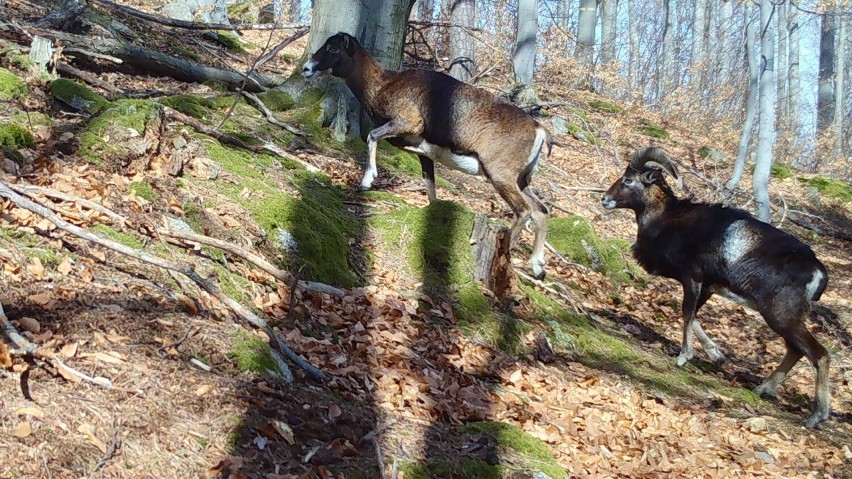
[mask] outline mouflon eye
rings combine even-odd
[[[337,47],[330,45],[328,45],[327,50],[330,53],[334,54],[339,53],[339,49]]]
[[[622,180],[622,183],[627,186],[628,186],[634,183],[634,181],[633,179],[628,177],[624,177]]]

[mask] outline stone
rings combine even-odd
[[[555,133],[562,135],[569,133],[569,130],[566,121],[562,118],[558,116],[553,116],[550,120],[551,125]]]
[[[768,425],[766,419],[762,417],[753,417],[745,420],[745,426],[749,431],[754,432],[759,432],[768,430]]]

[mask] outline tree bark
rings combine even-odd
[[[537,99],[533,86],[533,78],[535,62],[538,9],[538,0],[520,0],[518,6],[518,14],[515,49],[513,60],[514,79],[520,90],[517,100],[524,104],[534,103]]]
[[[787,124],[787,118],[786,114],[789,97],[787,92],[788,52],[789,35],[786,27],[787,21],[786,14],[787,8],[786,4],[782,2],[776,6],[778,43],[777,62],[777,110],[780,130]]]
[[[511,261],[510,248],[510,232],[508,228],[489,224],[487,218],[483,215],[477,215],[471,235],[471,244],[473,245],[475,262],[474,279],[481,282],[486,288],[493,292],[498,301],[506,299],[513,290],[516,284],[516,280]]]
[[[595,31],[596,27],[597,5],[596,0],[580,0],[579,8],[578,27],[578,40],[576,53],[575,55],[579,62],[585,65],[592,66],[594,59]]]
[[[475,45],[473,37],[467,29],[456,27],[450,27],[449,38],[450,63],[449,74],[460,81],[469,82],[477,73],[476,64]],[[450,22],[454,25],[461,25],[467,27],[475,27],[475,0],[452,0],[450,8]]]
[[[706,11],[706,0],[696,0],[694,5],[693,18],[693,30],[692,32],[693,40],[691,52],[691,59],[693,67],[699,65],[703,59],[705,47]]]
[[[787,22],[786,26],[788,37],[789,55],[787,67],[788,87],[788,97],[786,103],[786,115],[789,120],[789,126],[793,133],[793,137],[798,140],[800,132],[800,98],[801,94],[800,87],[800,74],[799,59],[800,53],[799,42],[800,34],[798,20],[798,10],[792,7],[787,13]]]
[[[630,52],[629,81],[631,88],[635,90],[639,88],[639,66],[641,58],[640,45],[639,19],[640,13],[638,0],[628,0],[628,6],[629,32]]]
[[[819,71],[817,97],[817,133],[821,134],[827,131],[828,127],[833,124],[835,112],[834,70],[835,56],[835,18],[830,15],[822,15],[821,20]]]
[[[601,48],[600,59],[602,64],[606,64],[616,60],[616,32],[617,16],[618,0],[602,0],[601,23]]]
[[[673,0],[663,0],[664,6],[664,29],[663,34],[662,57],[657,86],[658,84],[657,100],[662,99],[665,95],[669,93],[672,85],[671,79],[674,73],[673,64],[674,66],[674,48],[673,13],[672,8]]]
[[[845,50],[846,44],[846,23],[847,19],[840,16],[837,20],[839,24],[837,37],[835,78],[835,129],[837,133],[835,154],[838,158],[843,156],[844,135],[845,131],[843,127],[844,113],[843,105],[845,93],[844,88],[845,62],[846,54]]]
[[[756,216],[767,223],[770,218],[770,205],[768,191],[771,165],[773,160],[772,142],[775,131],[775,83],[774,58],[775,24],[772,17],[774,5],[772,0],[762,0],[760,12],[760,26],[762,30],[761,43],[761,53],[762,61],[759,84],[759,93],[760,117],[759,124],[757,157],[753,179],[753,190],[756,207]]]
[[[733,173],[726,185],[727,189],[733,191],[739,183],[743,174],[747,157],[748,147],[754,124],[759,88],[759,65],[756,57],[755,40],[755,21],[750,19],[750,4],[746,4],[746,16],[748,20],[745,33],[745,53],[749,70],[749,79],[746,105],[745,120],[739,141],[736,160]]]

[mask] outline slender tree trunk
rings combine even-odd
[[[671,80],[674,74],[673,64],[674,64],[674,39],[673,20],[673,0],[663,0],[664,6],[664,25],[663,38],[662,59],[658,81],[658,91],[657,98],[661,99],[670,92],[672,84]]]
[[[788,36],[789,56],[788,61],[787,70],[788,83],[786,107],[786,115],[789,120],[789,128],[793,131],[793,136],[797,142],[800,138],[801,131],[800,106],[801,88],[800,90],[800,73],[799,60],[800,52],[799,43],[800,33],[798,21],[798,11],[794,8],[790,8],[787,12],[787,23],[786,27]]]
[[[455,78],[467,82],[476,75],[476,60],[474,39],[468,31],[462,28],[450,27],[449,49],[451,60],[449,74]],[[473,27],[475,23],[475,0],[452,0],[450,6],[450,20],[452,24]]]
[[[425,21],[429,21],[433,19],[433,13],[435,4],[434,0],[417,0],[413,9],[414,14],[418,20]]]
[[[601,53],[600,59],[602,64],[606,64],[616,60],[616,32],[617,18],[618,0],[602,0],[601,25]]]
[[[578,41],[577,45],[576,56],[579,62],[588,66],[592,66],[594,61],[594,53],[595,35],[597,11],[596,10],[597,4],[596,0],[580,0],[579,8],[578,27]]]
[[[820,53],[819,60],[819,72],[817,98],[817,134],[823,134],[834,121],[835,96],[834,85],[835,41],[835,18],[830,15],[823,15],[821,19]]]
[[[835,86],[835,128],[837,132],[836,145],[836,155],[838,158],[843,156],[843,140],[845,131],[843,127],[844,113],[843,103],[845,94],[844,89],[845,62],[846,54],[845,48],[847,31],[846,18],[841,17],[837,19],[839,24],[837,39],[835,77],[836,75]]]
[[[705,38],[706,0],[695,0],[693,16],[693,33],[692,31],[693,40],[691,52],[691,59],[693,67],[699,64],[703,59],[705,47],[704,42]]]
[[[734,190],[741,180],[745,167],[750,139],[753,130],[756,113],[759,87],[759,68],[755,43],[755,21],[750,19],[750,3],[745,6],[747,22],[745,32],[745,53],[749,71],[749,78],[745,117],[743,127],[739,141],[736,160],[733,173],[726,185],[727,190]]]
[[[753,179],[753,190],[756,207],[756,216],[767,223],[770,218],[770,205],[768,189],[773,154],[772,147],[775,130],[775,78],[774,63],[775,23],[772,17],[774,5],[772,0],[762,0],[760,12],[760,26],[762,30],[761,43],[761,63],[759,85],[759,104],[760,108],[759,117],[757,157]]]
[[[635,90],[639,88],[639,66],[641,57],[640,46],[639,15],[640,17],[639,0],[628,0],[628,6],[629,33],[630,51],[629,78],[631,89]]]
[[[787,22],[786,13],[787,9],[787,5],[782,2],[776,6],[777,26],[778,43],[777,66],[777,106],[779,125],[779,129],[784,129],[787,122],[786,112],[788,109],[788,104],[789,98],[787,89],[788,55],[788,48],[789,38],[786,26]]]
[[[564,29],[570,28],[571,20],[573,9],[573,0],[557,0],[555,15],[555,21]]]
[[[518,99],[519,103],[531,103],[537,100],[533,85],[533,78],[536,49],[536,37],[538,25],[538,0],[519,0],[518,7],[518,17],[516,35],[516,42],[513,63],[515,82],[520,87]]]

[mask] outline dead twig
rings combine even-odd
[[[250,145],[237,138],[215,130],[203,124],[197,120],[167,107],[164,107],[165,114],[171,120],[186,124],[200,133],[213,137],[223,143],[252,151],[258,153],[272,153],[300,165],[311,172],[320,172],[318,168],[287,152],[276,145],[269,143],[262,145]]]
[[[59,229],[98,245],[116,252],[156,266],[183,274],[194,282],[202,289],[218,300],[235,314],[256,327],[264,331],[274,349],[280,351],[311,376],[318,379],[326,379],[326,374],[303,359],[293,352],[262,318],[238,302],[224,294],[219,287],[199,275],[191,265],[181,265],[137,249],[119,243],[67,222],[42,205],[26,199],[15,192],[7,186],[5,182],[0,181],[0,196],[12,201],[16,205],[41,217],[54,224]],[[54,362],[59,361],[51,356]]]
[[[57,62],[56,67],[58,72],[66,76],[70,76],[81,80],[88,84],[102,89],[110,93],[117,94],[123,93],[123,91],[109,83],[104,81],[89,73],[78,69],[64,62]]]
[[[293,42],[307,34],[310,28],[305,26],[296,31],[289,37],[273,47],[269,54],[263,56],[256,61],[255,69],[259,68],[273,58],[287,46]]]
[[[244,91],[239,92],[258,108],[265,116],[268,122],[280,127],[293,134],[299,136],[305,136],[305,133],[298,129],[276,118],[272,112],[259,97],[251,93]]]
[[[113,432],[112,439],[109,447],[100,460],[95,466],[89,478],[94,477],[95,473],[104,467],[108,461],[112,459],[118,451],[121,445],[121,441],[119,435],[118,424],[117,418],[114,417],[112,426]]]

